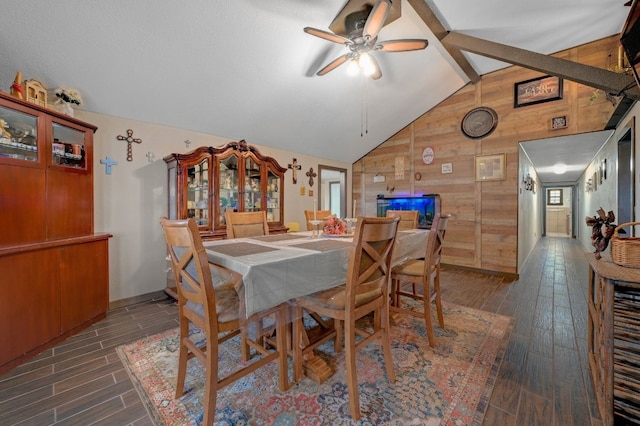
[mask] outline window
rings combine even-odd
[[[547,205],[555,205],[559,206],[563,205],[563,202],[562,189],[551,189],[547,190]]]

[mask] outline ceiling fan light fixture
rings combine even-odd
[[[359,66],[362,70],[365,76],[371,76],[375,71],[375,66],[370,56],[367,52],[363,52],[359,55],[358,64]]]
[[[349,62],[348,66],[347,67],[347,74],[350,76],[355,76],[359,74],[360,68],[358,62],[356,58],[352,58]]]

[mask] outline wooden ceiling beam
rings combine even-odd
[[[640,89],[633,76],[622,74],[548,55],[541,54],[455,32],[451,32],[440,40],[447,47],[454,48],[477,54],[505,62],[559,77],[599,89],[617,96],[623,95],[634,100],[640,100]]]
[[[434,35],[441,41],[448,33],[448,32],[434,13],[424,0],[408,0],[408,2]],[[466,75],[472,83],[476,83],[480,80],[480,76],[478,74],[460,50],[454,47],[450,47],[443,44],[444,47],[452,58]]]

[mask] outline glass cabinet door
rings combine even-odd
[[[0,158],[4,158],[34,162],[38,162],[38,128],[37,123],[38,117],[33,115],[21,112],[8,107],[0,106]]]
[[[244,194],[244,211],[248,212],[255,211],[260,211],[262,207],[261,164],[255,161],[254,157],[248,156],[245,159],[245,171]]]
[[[199,226],[210,226],[209,209],[209,159],[204,159],[193,166],[188,166],[186,170],[187,188],[187,218],[194,218],[196,222]]]
[[[267,204],[266,208],[267,214],[267,221],[270,222],[279,221],[281,216],[280,211],[281,206],[280,205],[280,177],[273,172],[270,167],[268,168],[267,175],[267,185],[266,200]]]
[[[53,138],[52,147],[52,164],[56,165],[81,169],[86,169],[85,136],[85,132],[53,122],[52,125]]]
[[[226,223],[224,215],[226,210],[238,211],[239,207],[239,171],[238,167],[239,159],[237,155],[232,155],[219,160],[219,177],[218,181],[219,189],[219,210],[218,224],[224,226]]]

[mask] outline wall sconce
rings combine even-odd
[[[591,192],[593,190],[593,186],[592,179],[588,179],[585,183],[585,192]]]
[[[523,183],[525,190],[532,191],[534,191],[535,187],[535,182],[532,177],[528,174],[527,175],[527,176],[523,178]]]

